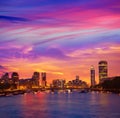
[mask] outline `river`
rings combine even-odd
[[[28,93],[23,95],[19,95],[7,97],[0,97],[0,118],[120,118],[120,96],[116,94],[96,93],[79,93],[75,92],[67,94],[65,93],[54,94],[42,92],[39,92],[35,94],[31,93]]]

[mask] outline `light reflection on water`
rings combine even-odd
[[[120,118],[120,96],[113,94],[92,93],[80,93],[75,93],[67,94],[63,93],[57,94],[53,94],[41,92],[36,93],[38,94],[29,93],[29,94],[13,96],[11,97],[1,97],[0,100],[0,118]]]

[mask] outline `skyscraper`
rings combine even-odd
[[[38,86],[39,86],[40,75],[39,72],[34,72],[32,77],[33,81],[33,85]]]
[[[13,72],[11,76],[11,78],[15,84],[16,83],[19,81],[19,76],[17,72]]]
[[[42,78],[41,82],[42,80],[41,85],[43,87],[45,87],[47,83],[46,78],[46,72],[42,72],[41,75],[41,80]]]
[[[13,83],[16,85],[12,88],[17,89],[19,88],[19,74],[17,72],[13,72],[11,76],[11,78],[13,82]]]
[[[102,79],[107,78],[108,74],[107,63],[107,61],[101,61],[97,64],[100,64],[98,65],[99,71],[99,83],[103,82],[102,81]]]
[[[91,82],[91,86],[95,86],[95,71],[94,66],[91,66],[90,71]]]
[[[6,73],[0,78],[3,79],[6,81],[8,81],[9,77],[9,73]]]

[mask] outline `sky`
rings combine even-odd
[[[96,72],[96,81],[98,81],[98,62],[101,60],[106,60],[108,63],[108,76],[116,76],[120,75],[119,66],[120,68],[120,0],[63,0],[0,0],[0,77],[6,72],[18,72],[21,78],[31,78],[34,71],[43,72],[47,72],[47,81],[50,82],[54,79],[66,79],[66,81],[75,79],[76,75],[79,75],[80,79],[84,81],[90,82],[90,68],[93,64]]]

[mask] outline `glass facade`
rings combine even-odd
[[[101,84],[102,79],[109,77],[108,76],[107,61],[100,61],[99,64],[99,81]]]

